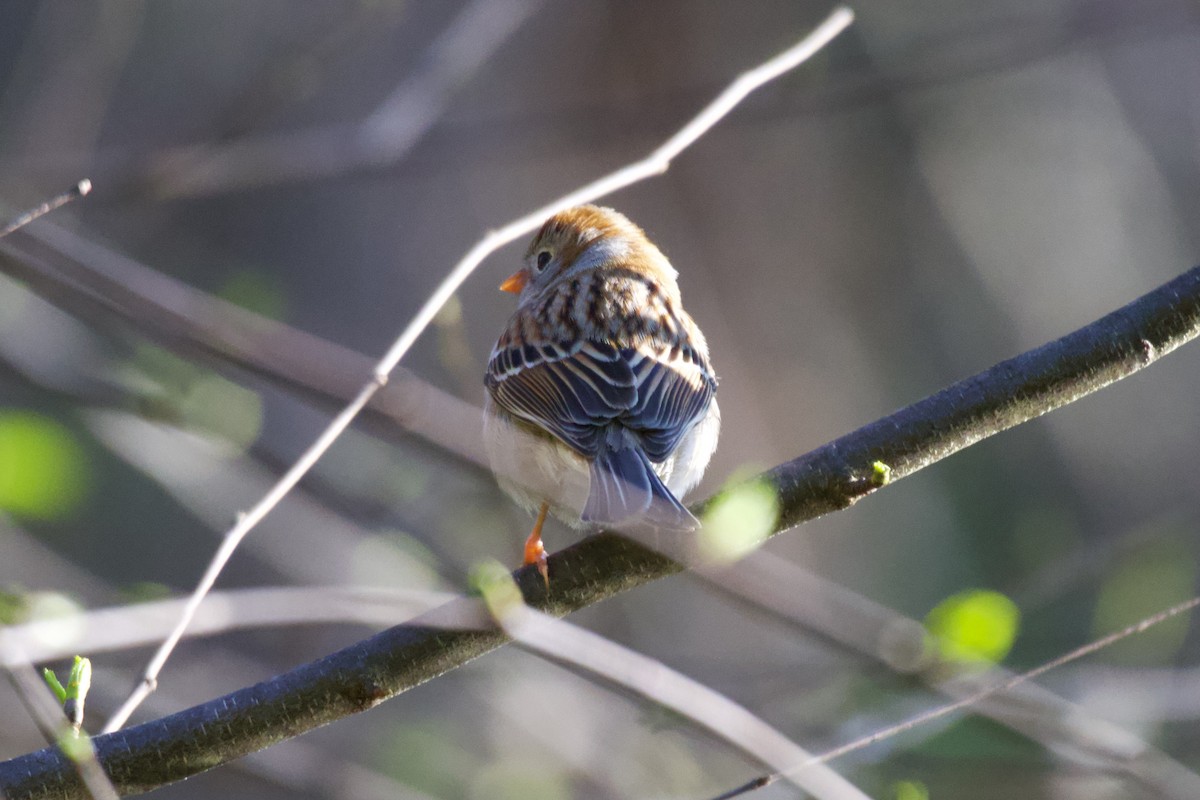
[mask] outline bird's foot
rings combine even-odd
[[[524,545],[524,565],[536,565],[537,570],[542,577],[548,591],[549,588],[548,561],[543,542],[540,536],[531,535]]]
[[[533,529],[524,545],[524,556],[523,565],[535,565],[545,584],[547,591],[549,591],[548,562],[541,534],[549,506],[548,502],[543,502]]]

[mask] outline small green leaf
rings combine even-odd
[[[230,277],[218,292],[221,297],[245,309],[271,319],[283,319],[287,309],[287,302],[285,294],[279,282],[272,277],[261,272],[253,271],[241,271]]]
[[[150,581],[139,581],[119,587],[120,596],[129,603],[143,603],[170,598],[172,593],[169,587],[162,583]]]
[[[91,738],[86,735],[79,735],[78,731],[71,731],[67,728],[57,738],[57,744],[60,749],[72,762],[79,763],[94,758],[95,753]]]
[[[11,625],[23,621],[27,616],[29,603],[27,595],[21,592],[10,590],[0,590],[0,625]]]
[[[1095,635],[1100,636],[1134,623],[1191,595],[1196,581],[1197,565],[1191,546],[1181,538],[1152,542],[1127,555],[1104,582],[1096,602],[1093,624]],[[1158,664],[1171,659],[1183,645],[1189,633],[1191,614],[1183,614],[1148,629],[1136,637],[1119,642],[1107,649],[1105,656],[1110,662],[1131,665]]]
[[[370,740],[375,749],[373,761],[376,768],[397,778],[427,796],[464,798],[468,796],[468,783],[482,768],[481,757],[476,748],[464,747],[461,732],[454,729],[449,722],[438,719],[403,723],[389,734],[381,732]]]
[[[766,480],[751,480],[734,485],[719,495],[706,509],[700,534],[700,545],[705,556],[718,561],[731,562],[743,557],[758,547],[773,532],[779,516],[779,504],[775,488]]]
[[[23,621],[34,622],[55,622],[55,625],[38,625],[36,635],[41,643],[54,646],[66,646],[75,641],[82,632],[84,624],[79,616],[80,608],[79,604],[66,595],[56,592],[33,592],[27,596],[26,612]]]
[[[186,425],[217,434],[241,449],[252,444],[261,430],[263,419],[262,401],[257,393],[213,373],[202,376],[192,382],[182,399],[179,407],[183,421]]]
[[[952,596],[943,601],[928,614],[925,621],[926,627],[934,637],[937,651],[942,660],[967,665],[976,664],[983,665],[996,663],[1005,657],[1011,648],[1019,628],[1020,614],[1015,604],[1003,594],[987,590],[970,590]]]
[[[28,518],[44,520],[61,519],[71,514],[78,506],[86,491],[88,475],[86,455],[70,431],[54,420],[36,413],[17,410],[0,410],[0,510]]]
[[[486,560],[475,565],[470,572],[469,581],[472,588],[479,592],[493,617],[500,618],[510,609],[524,605],[523,595],[507,569],[496,560]]]
[[[873,486],[882,487],[890,483],[892,470],[890,466],[881,461],[875,461],[872,465],[872,473],[870,481]]]
[[[528,763],[519,759],[510,757],[488,765],[473,775],[469,797],[473,800],[551,800],[572,796],[570,779],[561,771],[548,764],[531,769]]]
[[[43,678],[45,682],[54,693],[61,705],[67,699],[67,689],[61,684],[53,670],[44,667],[43,672]]]
[[[892,788],[895,800],[929,800],[930,796],[928,788],[923,783],[916,781],[905,780],[894,783]]]
[[[55,673],[47,667],[43,671],[43,679],[56,696],[73,728],[77,731],[83,723],[84,705],[91,684],[92,667],[89,659],[76,655],[65,688],[59,681]]]
[[[134,359],[129,365],[126,380],[141,397],[140,411],[151,418],[217,435],[240,448],[248,447],[258,437],[263,421],[262,400],[256,392],[195,364],[154,346],[145,345],[138,348]]]
[[[90,688],[92,669],[90,659],[75,655],[68,685],[68,696],[79,699],[85,698]]]

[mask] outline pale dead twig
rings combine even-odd
[[[241,629],[334,623],[353,623],[381,629],[449,602],[455,595],[445,592],[368,587],[330,586],[322,587],[265,587],[212,592],[186,633],[188,638],[210,636]],[[88,610],[0,628],[0,668],[30,662],[37,663],[64,658],[76,653],[94,654],[143,646],[158,641],[171,630],[182,610],[185,599],[176,598]]]
[[[803,40],[749,72],[743,74],[670,139],[644,159],[601,178],[546,205],[484,237],[460,261],[422,307],[375,368],[374,375],[345,409],[339,413],[311,446],[256,505],[239,516],[237,523],[229,530],[193,592],[177,626],[153,655],[138,685],[105,726],[105,733],[119,729],[148,694],[154,690],[159,674],[205,596],[243,538],[291,490],[358,415],[443,306],[486,257],[500,247],[530,233],[549,216],[564,208],[591,201],[666,170],[674,158],[698,139],[756,89],[808,60],[851,23],[854,15],[848,8],[839,7]]]
[[[866,800],[867,796],[835,771],[826,767],[801,773],[784,772],[786,765],[812,761],[812,756],[779,731],[739,704],[703,684],[676,671],[660,662],[593,633],[525,606],[514,584],[509,583],[507,589],[495,590],[512,596],[498,602],[488,602],[494,618],[506,634],[523,647],[551,659],[580,667],[614,684],[629,689],[663,707],[680,713],[733,745],[755,760],[773,766],[800,788],[823,800]]]
[[[0,231],[0,239],[25,226],[42,216],[62,206],[90,193],[92,186],[90,180],[82,179],[72,188],[10,220]]]

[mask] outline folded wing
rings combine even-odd
[[[585,457],[594,458],[610,437],[605,437],[614,423],[635,434],[649,460],[658,464],[668,458],[691,427],[704,416],[715,392],[715,381],[696,351],[650,347],[618,348],[608,342],[587,342],[569,349],[556,345],[510,347],[493,353],[484,382],[496,403],[511,414],[548,431]]]

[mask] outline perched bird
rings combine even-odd
[[[499,287],[518,296],[518,307],[494,347],[486,369],[485,440],[490,460],[501,486],[528,511],[538,510],[537,522],[525,545],[525,564],[536,563],[544,579],[548,577],[541,530],[548,510],[573,527],[648,524],[656,529],[691,530],[699,524],[678,499],[698,483],[717,444],[721,417],[715,397],[717,381],[711,367],[705,338],[681,304],[676,271],[640,228],[614,209],[582,205],[551,217],[532,241],[522,267]]]

